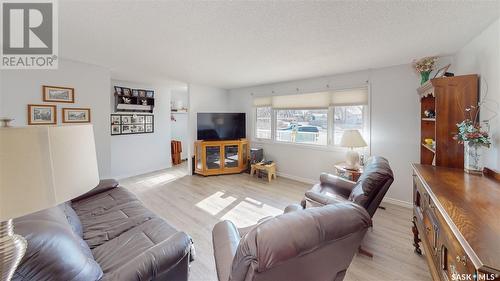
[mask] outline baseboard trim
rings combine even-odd
[[[406,208],[411,209],[413,206],[414,205],[410,202],[405,201],[388,197],[383,197],[385,198],[381,201],[384,202],[395,205]]]
[[[318,182],[319,180],[320,179],[316,180],[310,179],[296,176],[284,173],[278,171],[277,174],[277,176],[293,180],[304,183],[310,184],[314,184]]]
[[[119,181],[128,178],[142,175],[159,171],[167,169],[172,167],[171,163],[170,165],[163,166],[147,169],[137,171],[124,175],[116,175],[111,177]]]

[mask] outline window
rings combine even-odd
[[[344,131],[347,130],[358,129],[366,140],[365,128],[364,107],[366,106],[360,105],[351,105],[349,106],[335,106],[334,109],[333,134],[333,139],[334,145],[339,145]]]
[[[285,142],[309,144],[323,145],[327,145],[328,133],[328,109],[300,110],[292,109],[294,110],[281,109],[276,111],[276,120],[275,139],[278,141]]]
[[[255,114],[254,138],[263,139],[275,142],[302,144],[332,147],[339,145],[343,134],[347,130],[358,130],[369,144],[369,129],[368,86],[362,86],[355,88],[332,90],[308,93],[300,93],[288,95],[258,96],[253,98],[253,105],[255,109]]]
[[[261,139],[271,139],[272,137],[271,130],[272,132],[272,123],[271,125],[272,119],[272,111],[271,107],[257,107],[256,110],[256,122],[255,127],[256,129],[255,134],[256,138]]]

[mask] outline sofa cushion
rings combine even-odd
[[[74,201],[73,204],[75,211],[78,215],[82,223],[83,229],[83,237],[91,249],[101,245],[127,231],[157,216],[142,205],[135,195],[121,187],[117,187],[78,201]]]
[[[28,245],[26,253],[14,275],[13,280],[53,280],[56,275],[58,280],[88,281],[95,280],[99,280],[102,276],[102,271],[99,265],[95,261],[91,252],[87,245],[74,231],[72,227],[67,220],[64,210],[65,206],[58,206],[22,217],[14,220],[15,232],[26,239]]]
[[[133,201],[138,201],[137,197],[129,191],[124,188],[120,187],[115,187],[117,188],[108,189],[98,194],[79,200],[73,200],[71,205],[80,218],[83,214],[90,213],[96,214],[103,213],[107,210],[120,205],[126,203]]]
[[[123,233],[119,236],[91,250],[101,266],[104,273],[102,280],[151,280],[159,273],[167,271],[173,267],[189,253],[191,242],[189,236],[182,232],[179,232],[163,220],[159,218],[153,218]]]

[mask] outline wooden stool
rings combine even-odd
[[[268,182],[271,182],[271,180],[274,176],[274,179],[276,179],[276,165],[274,162],[268,165],[265,165],[262,163],[251,164],[251,173],[249,174],[254,175],[256,172],[261,171],[265,171],[267,172]]]

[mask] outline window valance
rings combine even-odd
[[[326,108],[330,106],[362,105],[368,105],[368,87],[360,87],[351,89],[330,91],[292,95],[288,95],[264,97],[258,97],[254,98],[254,106],[259,107],[270,106],[276,109],[307,108],[307,109],[320,108]]]

